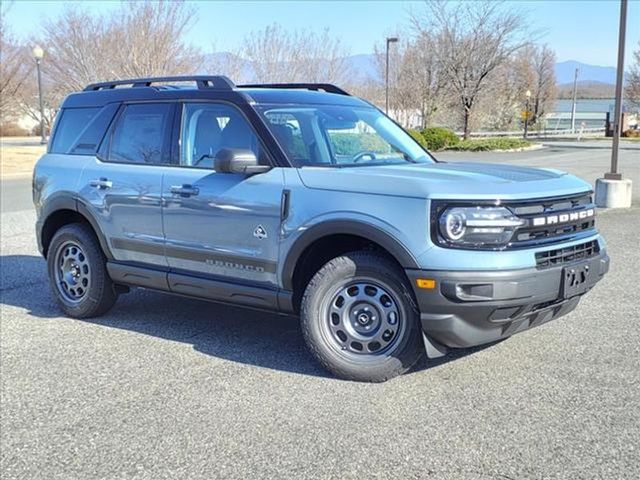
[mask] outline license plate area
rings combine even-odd
[[[578,295],[581,295],[588,291],[593,285],[597,274],[591,267],[590,262],[584,262],[568,266],[563,268],[562,297],[564,299],[568,299]]]

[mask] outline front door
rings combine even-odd
[[[125,104],[119,112],[105,139],[99,156],[85,166],[81,177],[80,198],[100,224],[115,260],[148,264],[154,266],[166,267],[162,219],[161,198],[163,173],[171,158],[171,143],[175,104],[166,103]]]
[[[265,173],[252,176],[215,172],[213,158],[221,148],[238,148],[252,150],[262,162],[269,162],[267,154],[247,120],[236,107],[225,103],[185,103],[182,109],[182,122],[180,142],[180,165],[165,171],[163,191],[163,217],[167,262],[173,271],[214,277],[223,280],[273,288],[277,286],[276,272],[280,226],[280,208],[283,186],[283,171],[276,167]]]

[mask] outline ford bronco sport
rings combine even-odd
[[[308,347],[317,360],[335,375],[349,380],[384,381],[409,369],[424,351],[430,359],[445,354],[447,349],[491,343],[567,314],[609,269],[605,243],[594,227],[595,213],[590,184],[557,170],[474,163],[446,163],[435,159],[394,122],[369,103],[328,84],[281,84],[236,86],[222,75],[138,79],[94,84],[68,96],[60,108],[47,152],[34,167],[33,197],[37,212],[37,242],[46,260],[53,292],[64,313],[77,319],[107,313],[119,295],[134,286],[297,315]]]

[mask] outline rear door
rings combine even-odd
[[[148,264],[155,266],[167,266],[164,248],[161,201],[163,170],[171,161],[172,135],[176,103],[130,103],[121,107],[104,140],[97,157],[86,165],[82,174],[80,194],[83,202],[99,222],[115,260]]]
[[[257,286],[273,287],[277,285],[276,271],[280,225],[280,209],[283,186],[283,173],[281,168],[274,168],[265,173],[252,176],[215,172],[213,158],[221,148],[238,148],[252,150],[262,163],[270,163],[269,156],[249,123],[238,108],[228,103],[207,102],[203,103],[185,103],[182,108],[179,165],[166,171],[163,189],[163,214],[167,261],[172,270],[190,274],[213,276],[232,282],[248,282]]]

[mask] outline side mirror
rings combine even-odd
[[[223,148],[216,153],[214,160],[214,168],[216,172],[227,173],[237,173],[249,175],[263,173],[268,171],[272,168],[267,165],[260,165],[255,155],[252,151],[243,149],[235,149]]]

